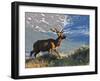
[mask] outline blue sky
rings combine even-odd
[[[89,20],[90,22],[89,17],[88,15],[80,15],[76,14],[78,15],[72,14],[74,15],[68,14],[62,14],[46,13],[39,13],[27,12],[25,15],[25,50],[28,51],[32,50],[32,46],[35,41],[40,40],[52,38],[56,39],[57,37],[56,33],[55,33],[51,31],[50,32],[50,28],[58,27],[56,28],[60,30],[63,29],[64,29],[64,34],[67,36],[65,41],[64,39],[63,41],[60,49],[64,51],[69,51],[80,47],[84,45],[89,45]]]
[[[64,27],[64,31],[67,33],[65,33],[72,41],[79,42],[80,40],[80,42],[84,41],[85,42],[86,40],[86,43],[89,43],[89,16],[87,15],[65,15],[67,16],[65,22],[66,20]],[[66,25],[66,23],[67,23],[67,24]]]

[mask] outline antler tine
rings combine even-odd
[[[55,32],[60,32],[57,28],[53,28],[57,31]]]
[[[53,28],[50,28],[51,31],[56,32]]]
[[[64,31],[62,28],[61,32],[63,33]]]
[[[50,30],[54,32],[58,32],[60,31],[56,28],[51,28]]]

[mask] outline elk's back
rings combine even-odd
[[[45,40],[39,40],[35,42],[33,46],[35,52],[36,51],[49,51],[50,49],[51,47],[52,49],[52,43],[56,42],[55,41],[54,39],[49,39]]]

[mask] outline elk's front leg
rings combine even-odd
[[[49,49],[48,53],[49,51],[49,54],[52,54],[52,49]]]
[[[54,55],[53,53],[53,49],[50,49],[49,52],[49,54]]]
[[[55,48],[54,50],[59,58],[61,58],[60,54],[59,53]]]

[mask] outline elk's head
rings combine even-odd
[[[65,39],[67,37],[62,33],[64,32],[63,29],[60,31],[56,28],[51,29],[52,32],[56,32],[58,37],[62,39]]]

